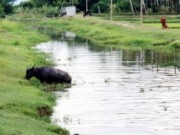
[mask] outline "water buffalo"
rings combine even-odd
[[[88,9],[86,9],[86,1],[85,0],[80,0],[79,2],[75,4],[76,9],[82,12],[83,12],[83,17],[86,17],[87,15],[91,16],[92,15],[91,10],[93,6],[94,5],[98,3],[98,0],[89,0],[87,1],[88,3]]]
[[[52,67],[46,67],[48,66],[41,67],[37,67],[33,66],[33,67],[27,69],[26,72],[25,78],[28,80],[32,77],[34,77],[38,79],[38,81],[39,79],[41,83],[49,83],[47,84],[56,83],[71,83],[71,79],[72,80],[70,75],[66,72],[59,69],[56,69]]]

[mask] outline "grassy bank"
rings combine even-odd
[[[11,22],[4,20],[5,21],[0,20],[0,135],[67,135],[68,133],[67,131],[60,128],[51,124],[50,123],[50,119],[48,115],[52,112],[52,107],[55,102],[54,96],[50,93],[42,91],[39,87],[38,82],[34,81],[27,81],[24,79],[25,71],[28,66],[33,64],[42,65],[51,63],[45,60],[46,55],[37,53],[31,49],[32,46],[37,44],[41,42],[49,40],[46,36],[40,34],[29,30],[22,25],[17,23]],[[41,112],[42,108],[46,108],[46,113]]]
[[[98,44],[96,45],[110,46],[114,48],[128,48],[135,49],[142,48],[158,50],[165,50],[172,51],[177,48],[180,48],[180,39],[179,35],[180,29],[169,29],[163,30],[161,29],[161,25],[156,23],[152,25],[144,24],[141,25],[136,23],[131,23],[123,21],[114,21],[104,20],[97,17],[91,17],[83,18],[82,16],[78,15],[74,17],[66,17],[60,18],[46,19],[44,18],[35,22],[27,24],[30,26],[35,27],[41,28],[39,27],[51,28],[55,29],[57,31],[70,31],[74,32],[79,36],[88,39],[92,42]],[[22,19],[21,15],[19,18]]]

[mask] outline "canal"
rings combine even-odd
[[[112,48],[106,48],[95,46],[82,39],[73,38],[69,40],[64,39],[59,41],[50,41],[45,43],[39,44],[36,48],[44,52],[49,53],[57,67],[58,68],[69,72],[73,79],[73,84],[71,88],[67,88],[65,91],[55,92],[57,99],[52,118],[52,122],[61,126],[69,130],[71,134],[88,135],[180,135],[180,77],[178,67],[179,54],[175,52],[171,54],[164,52],[155,52],[148,50],[138,50],[134,51],[126,50],[115,50]]]

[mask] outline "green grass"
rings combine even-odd
[[[97,44],[98,45],[116,48],[128,48],[135,49],[142,48],[158,50],[165,50],[172,51],[175,49],[172,43],[174,41],[178,42],[180,39],[179,35],[180,29],[174,29],[162,30],[161,25],[157,23],[152,24],[146,23],[145,23],[141,25],[136,23],[132,23],[123,21],[113,21],[103,20],[99,18],[95,17],[90,17],[84,18],[80,16],[76,16],[74,17],[70,17],[47,19],[41,19],[43,20],[35,22],[33,25],[37,27],[41,27],[42,26],[55,29],[57,31],[70,31],[74,32],[79,36],[88,39],[93,43]],[[175,27],[179,26],[177,25],[179,24],[170,23]]]
[[[50,119],[48,116],[40,117],[39,115],[38,108],[45,106],[51,111],[53,106],[55,103],[55,97],[50,93],[42,91],[37,81],[27,81],[24,79],[25,73],[26,68],[31,65],[35,64],[39,65],[50,64],[50,61],[45,61],[46,55],[41,53],[36,53],[31,47],[41,42],[46,41],[49,39],[48,37],[33,31],[28,30],[24,25],[17,23],[12,22],[5,20],[0,20],[0,134],[3,135],[67,135],[68,133],[67,131],[58,127],[54,125],[50,124]]]
[[[167,24],[170,30],[171,29],[177,29],[175,30],[180,29],[180,23],[167,23]],[[142,25],[146,26],[158,28],[162,28],[162,25],[159,23],[145,23]]]
[[[143,20],[144,24],[139,24],[139,16],[134,16],[130,15],[124,16],[119,16],[117,15],[113,17],[113,21],[107,20],[109,15],[98,15],[98,17],[88,17],[84,18],[80,15],[73,17],[54,18],[50,19],[42,18],[41,20],[35,19],[34,23],[27,21],[28,16],[27,14],[21,15],[17,15],[10,18],[10,20],[14,18],[20,21],[33,28],[43,28],[53,29],[54,33],[59,33],[63,31],[71,31],[76,33],[79,37],[85,38],[98,45],[103,46],[115,48],[138,49],[142,49],[142,48],[154,50],[166,50],[170,52],[180,47],[179,43],[180,39],[179,34],[180,31],[179,26],[179,16],[166,16],[168,24],[170,28],[166,30],[162,30],[161,24],[160,23],[160,19],[161,15],[152,15],[144,16]],[[26,16],[26,19],[24,21],[23,16]],[[32,17],[30,15],[28,20]],[[176,45],[173,45],[175,41]],[[48,33],[50,33],[51,29]]]
[[[172,23],[180,23],[180,18],[179,20],[180,16],[178,15],[143,15],[143,23],[160,23],[160,18],[162,17],[166,17],[167,21],[167,22]],[[118,15],[113,15],[113,21],[123,21],[135,23],[140,23],[140,17],[139,15],[135,15],[133,16],[132,14],[120,15],[116,14]],[[110,19],[109,15],[105,14],[96,14],[94,15],[105,20],[109,20]]]

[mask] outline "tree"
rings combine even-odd
[[[56,5],[58,0],[31,0],[34,4],[36,7],[41,7],[45,5]]]
[[[132,1],[130,0],[130,5],[133,16],[134,14],[134,10]]]
[[[66,4],[71,5],[75,5],[73,4],[78,2],[78,0],[31,0],[32,3],[37,7],[41,7],[45,5],[50,6],[55,6],[53,7],[57,6],[68,5]]]
[[[109,0],[107,0],[107,2],[103,1],[100,1],[93,5],[92,7],[92,11],[96,13],[99,13],[99,9],[102,13],[106,13],[109,12],[109,4],[106,3],[109,2]]]
[[[35,6],[34,5],[31,1],[24,1],[26,2],[21,2],[20,5],[20,7],[27,8],[27,9],[31,9]]]
[[[13,13],[13,2],[16,0],[0,0],[0,14],[8,14]]]
[[[88,10],[90,10],[90,12],[93,8],[93,6],[94,6],[101,0],[86,0],[88,1],[84,0],[77,0],[76,4],[75,4],[78,9],[82,11],[86,11],[86,4],[88,5]],[[86,3],[86,2],[87,2],[88,3]]]
[[[86,1],[88,2],[88,10],[95,12],[98,12],[98,10],[101,10],[102,14],[104,12],[109,13],[110,7],[110,0],[30,0],[36,7],[41,7],[45,5],[49,6],[60,7],[58,8],[65,6],[75,5],[79,10],[84,11],[86,10]],[[164,12],[165,9],[167,13],[180,13],[180,0],[143,0],[143,8],[145,12],[156,13]],[[116,7],[112,8],[117,11],[115,12],[130,12],[139,14],[140,10],[140,0],[113,0],[113,5]],[[1,1],[13,1],[11,0],[0,0]]]

